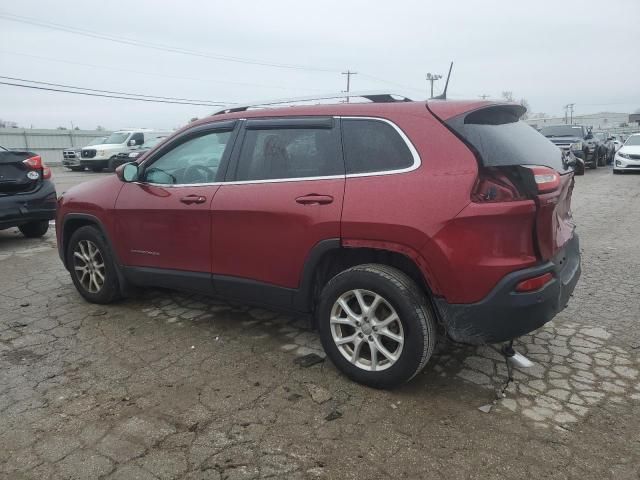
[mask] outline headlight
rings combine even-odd
[[[583,144],[580,140],[580,142],[577,142],[570,145],[570,150],[577,151],[582,151],[583,149]]]
[[[631,156],[629,154],[621,152],[618,152],[618,155],[623,158],[630,159],[631,159]]]

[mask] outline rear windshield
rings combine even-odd
[[[553,168],[560,172],[567,171],[568,167],[563,162],[563,154],[560,149],[532,127],[519,119],[521,111],[507,107],[500,106],[487,108],[453,118],[446,123],[471,146],[476,152],[483,165],[488,167],[499,166],[539,165]]]

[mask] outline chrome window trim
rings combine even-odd
[[[130,182],[140,185],[147,185],[166,188],[200,187],[209,186],[234,185],[260,184],[271,183],[284,183],[304,181],[330,180],[399,174],[410,172],[419,168],[422,164],[420,156],[417,150],[411,141],[402,129],[396,124],[390,120],[381,117],[359,116],[332,116],[336,119],[357,120],[372,120],[386,123],[393,127],[403,140],[411,152],[413,159],[413,165],[400,169],[388,170],[340,175],[336,175],[309,177],[304,177],[273,179],[254,180],[200,183],[184,184],[159,184],[147,182]]]

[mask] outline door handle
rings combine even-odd
[[[303,205],[318,205],[329,204],[333,202],[333,197],[328,195],[310,194],[296,198],[296,202]]]
[[[201,204],[205,202],[206,201],[206,197],[199,195],[188,195],[186,196],[181,198],[180,201],[181,202],[188,205],[193,204]]]

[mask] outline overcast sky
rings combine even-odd
[[[400,93],[416,99],[426,98],[426,72],[445,74],[451,59],[455,62],[449,92],[451,98],[476,98],[483,93],[498,98],[502,91],[512,91],[515,98],[526,98],[533,112],[562,113],[564,104],[575,103],[575,114],[604,111],[631,112],[640,108],[640,0],[591,1],[543,0],[520,1],[342,0],[196,1],[68,0],[2,2],[0,15],[9,14],[91,31],[100,34],[198,52],[205,56],[188,55],[113,42],[0,18],[0,75],[96,89],[214,101],[231,102],[337,92],[345,89],[345,77],[339,73],[347,68],[360,73],[352,78],[352,90],[382,90]],[[30,90],[0,84],[0,118],[39,128],[76,125],[90,130],[100,124],[111,130],[128,126],[167,128],[181,126],[192,117],[201,117],[216,109],[211,107],[158,104]],[[310,70],[253,65],[244,60],[306,67]],[[218,60],[209,57],[234,57],[242,62]],[[436,82],[436,91],[443,87],[444,81]]]

